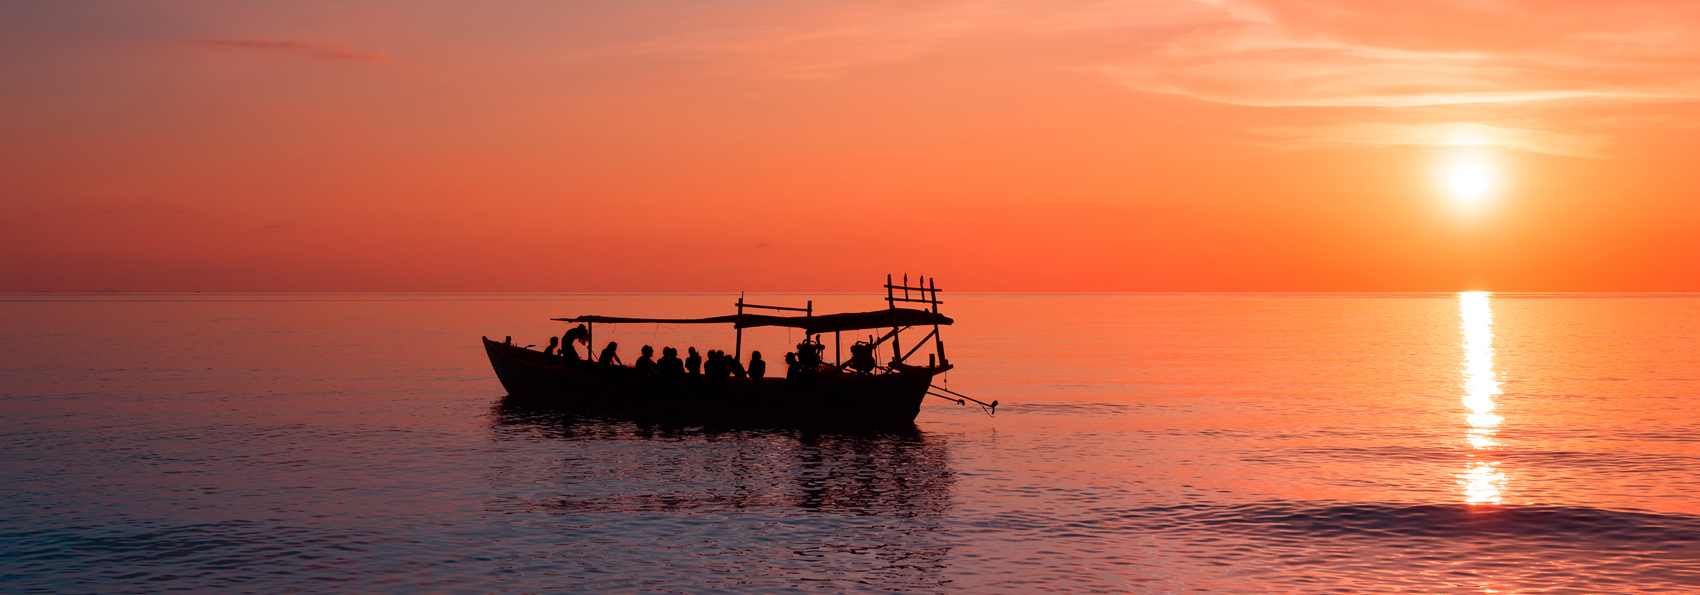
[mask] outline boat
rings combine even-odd
[[[482,341],[497,377],[510,396],[573,411],[693,419],[720,419],[898,426],[913,424],[923,400],[930,394],[963,404],[970,400],[993,412],[997,402],[987,404],[934,385],[934,378],[952,369],[939,329],[955,322],[941,313],[936,280],[921,278],[912,287],[906,274],[898,285],[889,274],[885,282],[887,309],[816,315],[811,301],[803,308],[752,304],[739,297],[736,314],[692,319],[622,317],[587,315],[552,320],[583,325],[582,342],[593,347],[595,325],[644,323],[732,325],[736,335],[734,358],[742,362],[742,333],[745,328],[784,327],[804,330],[805,340],[792,355],[797,363],[779,368],[773,378],[709,377],[705,375],[639,374],[633,367],[569,359],[486,337]],[[851,359],[843,359],[846,334],[876,330],[863,341],[851,334]],[[928,332],[904,351],[903,333]],[[920,349],[930,345],[926,366],[910,363]],[[833,360],[827,362],[823,338],[830,335],[833,345]],[[874,355],[889,344],[891,359],[879,363]],[[781,314],[756,314],[745,310],[770,310]]]

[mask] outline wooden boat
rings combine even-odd
[[[587,316],[552,319],[586,325],[588,345],[598,323],[732,324],[738,336],[734,356],[741,361],[742,329],[757,327],[785,327],[803,329],[807,338],[798,351],[803,364],[787,369],[781,362],[776,377],[756,379],[639,375],[631,367],[578,361],[484,338],[483,343],[497,377],[510,395],[576,411],[669,417],[896,425],[913,424],[923,399],[935,389],[932,378],[951,369],[938,328],[954,322],[940,313],[936,282],[924,279],[912,288],[906,275],[899,286],[887,276],[887,309],[864,312],[815,315],[811,301],[806,308],[756,305],[738,299],[736,314],[709,318],[675,319]],[[851,353],[867,353],[889,342],[893,358],[880,365],[865,357],[843,362],[843,333],[874,329],[885,331],[879,339],[856,342]],[[906,352],[901,347],[902,332],[931,326],[930,332]],[[933,349],[926,366],[912,365],[907,360],[930,341]],[[835,345],[833,362],[825,362],[822,336],[831,333]],[[789,316],[746,313],[746,308],[803,313]],[[899,303],[920,303],[923,309],[898,307]]]

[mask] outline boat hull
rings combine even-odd
[[[907,368],[901,372],[873,375],[826,373],[805,384],[790,382],[783,378],[710,380],[699,375],[671,382],[633,376],[629,368],[597,366],[582,362],[564,366],[560,358],[486,339],[482,341],[500,383],[514,397],[573,411],[687,419],[724,419],[781,422],[899,426],[913,424],[932,379],[942,368]]]

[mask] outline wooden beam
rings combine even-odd
[[[900,298],[892,298],[888,301],[897,302],[908,302],[930,304],[942,304],[942,300],[922,299]]]
[[[907,360],[909,356],[913,355],[919,348],[926,344],[927,340],[934,338],[938,332],[936,326],[933,331],[928,335],[915,344],[912,348],[897,361],[900,363]]]
[[[743,303],[740,305],[744,308],[758,308],[783,311],[790,311],[803,312],[807,313],[812,312],[812,308],[802,308],[786,307],[759,305],[748,303]]]

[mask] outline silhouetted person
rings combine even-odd
[[[683,361],[679,358],[677,350],[671,347],[666,347],[663,351],[663,355],[657,362],[657,375],[670,382],[675,381],[685,375],[685,369]]]
[[[572,343],[576,341],[584,343],[588,346],[588,330],[584,324],[581,324],[576,327],[567,331],[562,337],[559,350],[559,354],[565,358],[567,362],[574,362],[580,360],[578,353]]]
[[[624,365],[617,354],[617,343],[611,341],[601,353],[597,362],[603,366]]]
[[[653,375],[655,367],[655,363],[653,358],[654,352],[653,347],[646,345],[641,348],[641,353],[640,358],[634,362],[633,367],[638,376],[643,377],[647,377]]]
[[[766,362],[761,359],[761,353],[758,351],[752,351],[751,359],[748,368],[748,376],[752,379],[762,379],[765,375]]]
[[[506,336],[505,340],[504,341],[504,345],[512,345],[512,340],[511,336]]]
[[[723,379],[726,373],[726,364],[725,359],[720,351],[711,349],[708,353],[708,358],[704,365],[704,374],[710,379],[717,382]]]
[[[551,337],[547,348],[545,349],[544,354],[546,357],[555,355],[555,353],[559,339],[555,337]]]
[[[736,356],[726,358],[728,375],[734,377],[742,379],[747,377],[747,373],[744,367]]]
[[[695,376],[701,374],[702,358],[694,347],[688,348],[689,355],[684,362],[685,368],[690,375]]]
[[[817,374],[821,363],[820,354],[824,346],[806,339],[797,345],[797,351],[793,354],[788,354],[788,364],[787,382],[794,387],[803,387],[812,384]]]

